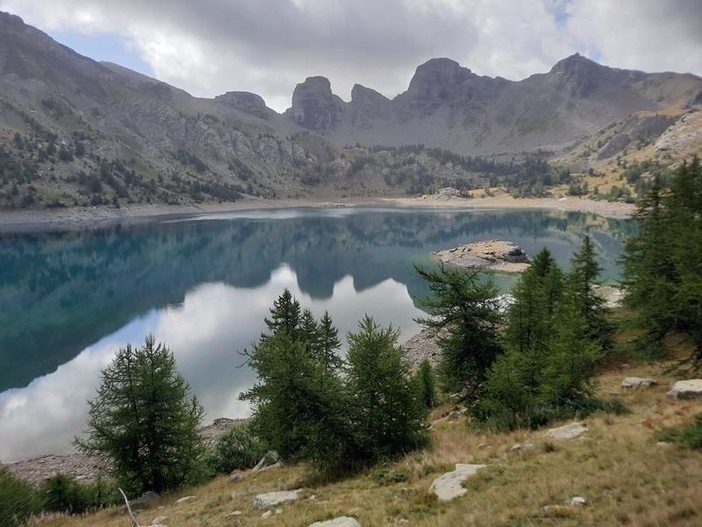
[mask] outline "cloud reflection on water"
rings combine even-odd
[[[94,396],[99,380],[99,371],[109,363],[118,349],[128,343],[139,345],[147,334],[153,333],[157,339],[167,343],[176,356],[178,366],[205,407],[208,421],[219,416],[244,417],[251,411],[246,403],[238,400],[239,393],[253,383],[252,372],[242,365],[243,359],[239,352],[256,340],[265,327],[264,320],[273,301],[286,287],[317,316],[328,310],[342,335],[356,328],[357,321],[368,311],[382,325],[391,323],[402,330],[404,339],[416,331],[417,326],[412,319],[420,313],[413,305],[406,286],[391,279],[360,292],[356,290],[351,275],[336,282],[331,298],[316,300],[300,290],[295,273],[286,265],[273,272],[267,284],[254,288],[235,288],[222,283],[205,283],[188,292],[182,304],[170,306],[131,322],[116,332],[85,349],[76,357],[62,365],[54,372],[36,379],[25,388],[10,390],[0,394],[0,460],[6,462],[50,451],[68,451],[74,436],[83,430],[87,409],[86,401]]]

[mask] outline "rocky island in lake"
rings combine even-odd
[[[433,256],[441,262],[468,268],[505,272],[522,272],[530,265],[531,259],[521,248],[512,242],[499,240],[492,240],[470,243],[451,249],[433,252]]]

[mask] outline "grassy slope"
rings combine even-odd
[[[405,519],[413,526],[445,526],[478,525],[487,526],[574,525],[679,525],[694,526],[702,524],[702,501],[699,494],[702,477],[702,452],[685,451],[673,446],[657,446],[653,431],[665,426],[687,422],[702,409],[702,401],[673,401],[665,396],[668,384],[674,379],[651,367],[613,370],[600,379],[600,390],[604,395],[618,393],[622,377],[630,375],[654,375],[660,383],[653,389],[621,394],[633,413],[625,416],[597,416],[587,420],[589,431],[585,438],[561,443],[545,440],[541,431],[494,435],[469,433],[464,421],[435,421],[432,450],[411,455],[395,463],[337,483],[316,482],[311,471],[298,465],[256,474],[246,473],[243,480],[231,484],[223,477],[203,486],[162,497],[161,502],[139,516],[142,525],[148,525],[156,516],[167,515],[166,525],[214,527],[245,525],[307,526],[313,522],[341,515],[356,516],[364,527],[403,524]],[[458,462],[490,465],[465,484],[470,492],[450,503],[437,503],[427,490],[432,480]],[[305,497],[296,503],[281,506],[282,514],[265,519],[252,506],[253,497],[260,492],[305,487]],[[115,508],[82,518],[65,518],[46,523],[49,527],[123,527],[130,522],[122,510]],[[562,504],[572,496],[586,496],[589,505],[580,508],[566,507],[545,512],[545,505]],[[533,441],[535,449],[512,450],[513,444]],[[177,497],[195,495],[197,499],[175,505]],[[379,483],[381,472],[389,479],[403,480],[395,483]],[[243,514],[227,518],[226,514],[238,510]]]

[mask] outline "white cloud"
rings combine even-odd
[[[334,91],[347,100],[356,81],[392,97],[405,90],[416,66],[432,57],[447,55],[480,74],[520,79],[537,72],[547,71],[556,61],[576,51],[598,57],[611,66],[658,70],[687,70],[702,74],[702,48],[699,29],[702,7],[698,0],[671,2],[664,0],[506,0],[497,3],[491,0],[202,0],[196,3],[189,0],[56,0],[48,4],[43,0],[0,0],[0,9],[11,11],[46,30],[116,33],[135,45],[144,60],[151,65],[157,77],[200,96],[211,96],[231,90],[246,90],[261,94],[269,104],[280,111],[289,105],[294,85],[312,74],[330,77]]]

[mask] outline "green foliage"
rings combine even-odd
[[[425,358],[420,364],[418,370],[413,379],[416,387],[418,400],[421,402],[426,410],[432,409],[437,403],[435,376],[431,366]]]
[[[208,468],[214,473],[218,474],[227,473],[239,469],[246,469],[254,467],[267,451],[268,447],[257,437],[253,434],[251,429],[248,425],[232,427],[222,434],[218,439],[213,449],[207,457]]]
[[[152,336],[148,336],[143,347],[134,349],[130,345],[119,350],[112,363],[101,372],[101,385],[96,398],[89,402],[88,435],[85,440],[77,440],[79,447],[85,451],[106,455],[112,460],[116,477],[121,485],[136,493],[151,490],[158,492],[175,488],[193,481],[198,473],[200,441],[197,431],[204,411],[195,397],[190,397],[189,384],[177,373],[174,355],[162,344],[156,344]]]
[[[266,321],[269,331],[245,353],[250,367],[257,373],[257,383],[240,397],[253,405],[252,431],[270,448],[274,449],[285,459],[305,460],[327,472],[342,471],[401,453],[423,444],[426,438],[422,421],[423,413],[408,372],[401,360],[395,331],[391,328],[381,329],[368,316],[361,322],[359,331],[348,335],[349,344],[348,365],[336,353],[341,344],[328,313],[319,322],[286,290],[275,302]]]
[[[484,397],[474,409],[474,416],[496,429],[535,428],[553,420],[571,417],[578,413],[587,413],[597,408],[593,394],[592,380],[610,329],[602,301],[594,289],[600,272],[590,238],[585,237],[581,248],[573,258],[571,271],[565,278],[547,249],[542,250],[513,289],[514,302],[510,309],[505,337],[508,352],[498,358],[488,375]]]
[[[32,515],[41,511],[42,504],[40,496],[34,487],[27,483],[13,476],[6,467],[0,467],[0,524],[4,527],[19,527],[25,524],[28,518]]]
[[[92,483],[80,483],[75,479],[61,474],[57,474],[43,483],[40,489],[44,504],[44,510],[74,514],[78,514],[121,502],[121,496],[115,486],[106,484],[102,479]]]
[[[692,423],[686,426],[672,427],[666,428],[660,431],[657,435],[657,439],[663,441],[669,441],[678,444],[687,448],[701,450],[702,448],[702,413],[696,415]]]
[[[688,359],[694,368],[702,368],[702,164],[695,158],[689,163],[683,164],[672,177],[669,190],[665,190],[657,180],[649,193],[639,206],[636,217],[640,228],[639,234],[627,241],[623,258],[624,280],[626,291],[625,304],[632,312],[631,325],[642,330],[638,344],[651,357],[668,356],[667,337],[676,335],[685,337],[693,350]]]
[[[443,352],[443,360],[440,369],[440,374],[445,391],[458,392],[473,398],[479,394],[488,372],[495,360],[502,352],[498,331],[501,320],[497,299],[497,289],[491,278],[483,279],[479,272],[457,270],[441,265],[437,271],[416,267],[416,271],[428,282],[433,295],[421,300],[420,305],[432,316],[416,319],[423,325],[440,330],[438,343]]]
[[[413,450],[426,444],[427,438],[424,422],[425,412],[422,402],[417,399],[406,364],[402,360],[401,352],[397,343],[399,333],[390,326],[381,329],[372,318],[366,315],[359,323],[359,330],[348,334],[349,349],[347,357],[348,363],[348,389],[352,396],[350,401],[353,433],[357,439],[358,457],[369,462],[391,457]]]
[[[249,365],[257,374],[257,383],[240,398],[250,401],[254,407],[252,425],[254,433],[271,448],[276,450],[284,459],[306,459],[321,465],[341,463],[347,453],[342,440],[348,424],[344,418],[345,394],[339,378],[340,359],[334,357],[339,343],[329,315],[324,315],[321,325],[317,323],[309,312],[302,312],[299,302],[286,289],[276,301],[270,311],[270,317],[265,320],[269,330],[250,349],[244,351]]]
[[[580,249],[571,257],[571,270],[568,277],[567,284],[569,292],[585,321],[587,336],[592,340],[599,342],[603,349],[607,350],[611,348],[614,328],[609,319],[609,311],[606,307],[604,298],[597,292],[597,287],[600,283],[599,279],[602,269],[597,261],[592,239],[586,235],[583,239]]]

